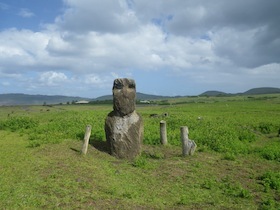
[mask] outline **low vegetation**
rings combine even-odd
[[[0,107],[0,157],[1,161],[0,174],[0,209],[114,209],[280,209],[280,139],[278,135],[280,127],[280,94],[271,95],[222,97],[194,97],[156,101],[152,104],[139,105],[136,110],[143,116],[145,128],[143,153],[133,161],[118,160],[107,154],[105,144],[104,121],[107,115],[112,109],[112,105],[73,105]],[[189,126],[189,137],[195,141],[198,146],[195,156],[187,157],[182,157],[180,143],[180,126]],[[91,146],[86,157],[80,154],[86,124],[92,124]],[[168,146],[161,146],[159,138],[159,121],[164,119],[167,123]]]

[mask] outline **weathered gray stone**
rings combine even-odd
[[[187,144],[187,153],[185,154],[189,155],[193,155],[195,151],[197,146],[195,142],[192,140],[188,139]]]
[[[123,79],[115,79],[113,86],[113,112],[109,113],[106,119],[105,124],[106,140],[109,146],[110,154],[118,158],[132,159],[137,156],[141,152],[141,148],[143,137],[143,122],[141,117],[135,110],[136,90],[136,86],[134,80],[125,78]]]
[[[124,78],[122,79],[115,79],[113,86],[113,109],[122,116],[127,115],[131,113],[135,110],[136,90],[135,80]]]
[[[122,117],[117,115],[118,114],[114,111],[107,116],[105,124],[106,137],[108,145],[110,150],[110,154],[118,158],[132,159],[137,156],[141,152],[141,148],[143,136],[143,124],[141,116],[137,113],[135,111],[128,115]]]
[[[188,127],[186,126],[181,126],[180,130],[181,132],[182,149],[182,155],[184,156],[189,155],[193,155],[195,151],[197,146],[195,142],[193,140],[189,139],[188,134],[189,134]]]

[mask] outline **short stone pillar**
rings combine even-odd
[[[141,151],[141,147],[143,139],[143,134],[144,130],[143,123],[141,116],[135,111],[136,91],[136,85],[134,80],[125,78],[120,79],[115,79],[113,86],[113,111],[109,113],[105,121],[106,140],[108,144],[110,154],[118,158],[132,159],[136,157]]]
[[[91,127],[92,129],[91,125],[87,125],[86,128],[84,137],[84,141],[82,149],[82,154],[86,155],[88,148],[89,141],[91,133]]]
[[[160,140],[162,145],[167,145],[167,132],[166,125],[166,121],[162,120],[160,122]]]
[[[197,146],[195,142],[188,137],[189,131],[187,126],[181,126],[180,128],[181,134],[182,150],[182,155],[185,156],[189,155],[193,155],[195,151]]]

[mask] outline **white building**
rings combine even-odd
[[[75,102],[75,104],[88,104],[89,102],[90,101],[83,100]]]

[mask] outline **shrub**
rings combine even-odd
[[[264,185],[266,188],[266,190],[268,190],[267,188],[274,189],[278,191],[280,191],[280,172],[274,172],[270,171],[265,173],[260,177],[260,180],[262,180]]]
[[[262,157],[268,160],[275,160],[280,162],[280,146],[279,142],[275,142],[273,143],[268,145],[261,149],[259,152]]]
[[[265,200],[261,203],[260,209],[263,210],[269,210],[276,209],[276,204],[274,199],[273,198],[269,198]]]
[[[32,148],[39,147],[41,145],[39,141],[30,141],[27,146],[28,148]]]
[[[250,129],[246,128],[242,128],[238,130],[238,139],[243,142],[254,142],[256,140],[256,136]]]
[[[249,190],[243,188],[240,184],[236,183],[231,183],[226,177],[223,181],[222,179],[222,183],[220,187],[224,192],[226,194],[230,196],[244,198],[248,198],[252,197],[251,192],[250,194]]]
[[[224,160],[228,160],[232,161],[236,160],[236,156],[232,153],[227,152],[224,156],[223,158]]]
[[[208,180],[203,180],[205,181],[201,184],[201,188],[205,189],[209,189],[209,190],[214,188],[214,187],[218,185],[216,180],[212,179],[206,179]]]
[[[132,165],[135,167],[144,168],[146,168],[148,162],[146,158],[144,156],[141,156],[137,157],[134,161]]]
[[[0,124],[0,128],[3,129],[9,129],[14,132],[15,131],[23,129],[29,129],[34,128],[39,125],[39,123],[38,121],[26,116],[21,116],[17,117],[13,117],[9,118],[6,120],[1,122]]]
[[[190,200],[186,195],[182,195],[180,198],[180,200],[176,203],[179,205],[187,205],[188,204]]]
[[[271,123],[267,123],[261,122],[258,127],[258,129],[261,133],[265,134],[269,134],[272,130],[273,129],[273,125]]]

